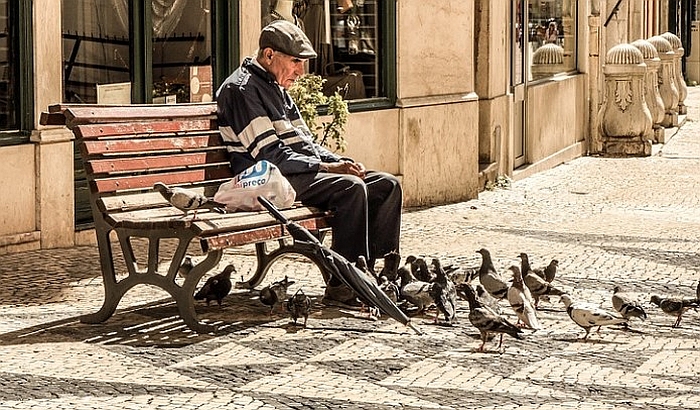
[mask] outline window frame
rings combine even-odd
[[[527,62],[525,76],[528,77],[527,86],[535,86],[557,80],[562,77],[571,76],[580,74],[579,60],[580,44],[580,20],[580,0],[571,0],[574,16],[572,20],[574,24],[573,35],[574,40],[573,61],[573,67],[559,73],[545,77],[528,79],[532,76],[532,63],[531,59]],[[528,14],[526,26],[529,26],[530,20],[529,12]],[[529,0],[523,0],[526,2]]]
[[[360,100],[347,100],[349,112],[357,112],[372,111],[395,108],[397,99],[397,79],[396,58],[397,21],[396,17],[397,11],[396,2],[391,0],[377,0],[377,5],[380,9],[380,17],[379,22],[383,35],[380,44],[378,73],[381,77],[383,86],[384,97],[376,97]],[[325,115],[327,112],[327,105],[317,107],[319,115]]]
[[[131,60],[130,80],[132,84],[132,103],[152,103],[153,80],[152,69],[152,11],[149,0],[129,0],[130,62]],[[212,64],[213,79],[216,89],[221,81],[226,78],[234,68],[239,55],[239,22],[237,18],[239,14],[239,1],[217,0],[211,0],[212,48]]]
[[[18,127],[16,129],[0,131],[0,146],[18,145],[29,142],[31,131],[34,127],[34,113],[33,42],[33,24],[32,19],[33,1],[9,1],[9,28],[12,38],[13,53],[12,57],[17,62],[13,68],[14,76],[17,80],[13,86],[18,99],[15,109]]]

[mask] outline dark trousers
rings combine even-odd
[[[327,173],[286,175],[297,194],[296,199],[306,205],[332,211],[335,215],[331,222],[332,232],[332,249],[354,263],[360,255],[364,256],[372,267],[374,261],[391,251],[399,251],[402,198],[402,190],[398,180],[393,175],[375,171],[367,171],[364,180],[356,176]]]

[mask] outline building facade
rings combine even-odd
[[[332,80],[346,81],[349,72],[362,80],[349,97],[351,114],[346,128],[347,154],[368,165],[402,177],[406,206],[430,205],[475,199],[487,181],[505,175],[520,178],[595,151],[595,117],[601,102],[601,57],[610,46],[667,31],[669,19],[667,1],[561,0],[514,0],[507,2],[488,0],[123,0],[0,0],[0,47],[3,72],[0,91],[0,191],[0,252],[70,246],[92,240],[86,183],[70,134],[64,127],[46,127],[39,124],[41,112],[54,103],[182,103],[209,101],[220,83],[244,57],[255,53],[259,28],[272,19],[283,18],[298,22],[314,43],[320,57],[309,62],[309,71]]]

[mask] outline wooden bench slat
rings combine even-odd
[[[198,211],[196,218],[193,221],[193,212],[183,219],[182,212],[173,207],[160,208],[108,214],[108,222],[116,227],[134,229],[188,229],[202,236],[210,236],[224,232],[237,232],[271,225],[278,226],[279,224],[267,211],[220,213],[203,209]],[[285,216],[291,220],[300,220],[317,217],[323,217],[327,214],[315,208],[300,207],[282,211]]]
[[[63,112],[66,118],[67,125],[74,125],[103,122],[108,123],[129,122],[134,120],[143,121],[149,120],[158,121],[165,119],[179,119],[208,116],[215,116],[216,112],[216,104],[212,103],[204,104],[199,103],[195,104],[157,105],[140,104],[107,106],[95,105],[80,105],[66,106]]]
[[[200,135],[196,135],[184,137],[133,139],[86,141],[81,145],[81,152],[87,156],[126,153],[134,154],[163,151],[170,152],[182,152],[186,150],[191,150],[204,149],[210,147],[221,147],[221,136],[218,134]]]
[[[204,253],[217,250],[221,250],[236,246],[266,241],[285,236],[290,236],[288,230],[282,225],[276,226],[265,226],[247,230],[235,232],[229,232],[211,236],[204,236],[200,238],[200,244]],[[319,230],[329,228],[328,220],[324,217],[317,217],[319,218],[305,219],[296,222],[301,226],[311,231]]]
[[[187,168],[201,166],[220,166],[229,164],[227,153],[223,150],[218,151],[200,152],[183,154],[161,155],[155,156],[100,159],[98,160],[91,160],[86,163],[86,167],[88,171],[96,174],[114,174],[137,171],[140,172],[178,168]]]
[[[154,192],[140,192],[136,193],[105,196],[101,196],[98,201],[98,206],[101,211],[105,213],[111,213],[124,212],[161,207],[170,206],[160,193]],[[217,182],[201,186],[184,186],[187,188],[210,197],[212,197],[218,189],[220,183]]]
[[[112,177],[101,179],[97,179],[93,176],[87,175],[97,193],[102,193],[123,191],[152,188],[156,182],[161,182],[167,185],[174,185],[206,181],[217,182],[221,183],[233,177],[229,166],[221,166],[221,167],[196,169],[163,173],[146,174],[120,177]]]
[[[92,124],[78,125],[73,129],[77,136],[87,140],[101,138],[106,136],[110,137],[127,136],[146,136],[156,134],[187,134],[194,133],[198,131],[209,131],[218,133],[215,117],[211,119],[191,119],[172,121],[161,121],[139,122],[100,124]]]

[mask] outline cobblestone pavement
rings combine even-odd
[[[543,304],[539,316],[544,328],[519,341],[506,336],[504,354],[495,353],[495,341],[489,342],[490,353],[478,353],[478,331],[469,324],[467,303],[460,301],[457,324],[451,327],[432,325],[432,313],[412,319],[425,334],[421,336],[388,319],[372,321],[357,313],[315,305],[307,329],[291,326],[288,318],[261,305],[255,292],[233,291],[222,306],[198,306],[200,317],[223,328],[217,335],[195,335],[184,326],[167,294],[145,286],[128,292],[114,317],[100,325],[81,324],[78,317],[98,310],[103,294],[96,247],[90,246],[0,255],[0,409],[303,409],[475,408],[482,409],[640,409],[700,408],[700,313],[689,311],[678,329],[670,327],[674,319],[649,303],[650,294],[693,296],[700,276],[700,88],[689,88],[687,121],[666,145],[656,145],[652,157],[628,159],[581,158],[513,183],[511,188],[482,192],[478,200],[418,210],[405,210],[401,253],[441,258],[444,262],[472,268],[480,263],[477,248],[488,247],[499,270],[517,262],[517,254],[527,251],[534,266],[542,266],[555,257],[561,262],[557,282],[579,300],[595,303],[611,310],[612,286],[621,285],[642,302],[650,318],[632,322],[629,330],[606,326],[586,342],[579,340],[585,332],[570,320],[557,298]],[[323,291],[318,269],[302,258],[286,257],[276,263],[265,282],[288,275],[298,282],[289,291],[302,287],[318,301]],[[230,250],[222,263],[233,262],[241,272],[252,272],[253,247]],[[503,306],[510,320],[515,316]]]

